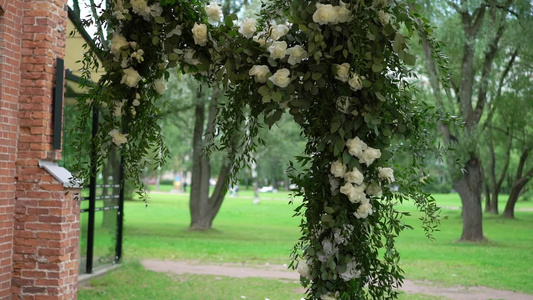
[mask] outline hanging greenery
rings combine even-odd
[[[394,240],[405,226],[395,205],[407,200],[414,201],[424,214],[423,223],[428,235],[439,223],[438,210],[433,199],[420,190],[419,169],[423,153],[433,139],[425,129],[432,121],[427,118],[432,109],[415,100],[408,80],[414,76],[408,66],[415,64],[415,57],[409,53],[408,39],[415,31],[427,35],[427,26],[417,20],[403,1],[373,0],[333,1],[275,0],[264,3],[259,18],[238,20],[236,15],[223,16],[218,4],[199,0],[110,0],[99,22],[106,25],[110,32],[108,50],[103,55],[102,65],[98,65],[95,53],[87,52],[84,61],[86,76],[95,67],[103,68],[106,74],[91,88],[81,106],[82,114],[78,129],[86,128],[94,108],[103,111],[94,140],[79,135],[76,146],[80,152],[89,150],[100,163],[111,147],[121,147],[126,176],[134,181],[143,196],[142,171],[152,163],[142,157],[155,150],[160,153],[155,164],[162,164],[168,154],[157,121],[161,112],[155,102],[166,89],[165,82],[171,72],[193,74],[197,80],[209,83],[222,83],[229,99],[220,105],[217,117],[217,126],[222,145],[234,154],[254,151],[258,129],[263,123],[270,127],[285,113],[290,113],[308,140],[304,156],[295,159],[306,167],[303,173],[293,173],[292,180],[299,186],[294,195],[304,198],[296,213],[302,216],[301,238],[294,248],[291,266],[299,271],[309,299],[395,299],[403,278]],[[412,153],[412,165],[403,169],[391,164],[398,150]],[[82,180],[88,178],[90,173],[88,162],[80,161],[75,171]],[[249,160],[248,155],[236,155],[235,171]],[[402,144],[391,145],[392,141],[402,139]]]

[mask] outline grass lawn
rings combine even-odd
[[[241,191],[238,197],[227,197],[214,223],[214,230],[207,232],[191,232],[187,230],[190,221],[187,194],[152,194],[148,208],[141,201],[127,202],[125,208],[125,227],[124,256],[126,260],[124,267],[102,279],[93,280],[88,288],[81,289],[79,299],[240,299],[241,295],[251,299],[300,299],[295,290],[300,286],[296,283],[262,279],[233,279],[194,275],[183,277],[173,277],[144,270],[135,261],[141,258],[174,259],[193,259],[208,262],[241,262],[262,264],[269,263],[286,264],[292,247],[299,236],[298,225],[300,220],[291,217],[296,205],[288,205],[288,194],[284,192],[273,194],[261,194],[261,205],[252,205],[253,192]],[[533,211],[516,211],[516,220],[509,220],[496,216],[487,215],[484,219],[484,231],[489,242],[481,244],[457,243],[462,226],[459,210],[444,209],[442,215],[447,216],[433,242],[427,240],[418,224],[417,212],[404,221],[415,226],[414,230],[404,232],[398,240],[398,247],[402,256],[402,263],[408,279],[424,279],[450,285],[484,286],[533,294],[533,272],[530,263],[533,259]],[[447,207],[460,207],[460,200],[456,194],[435,195],[440,206]],[[533,202],[519,202],[516,208],[533,208]],[[403,204],[400,209],[415,212],[415,208],[409,204]],[[406,299],[439,299],[430,297],[409,295]],[[144,292],[137,291],[137,280],[140,287],[145,287]],[[122,291],[115,285],[124,285],[128,286]],[[501,208],[506,198],[502,195]]]

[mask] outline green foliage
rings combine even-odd
[[[80,129],[86,124],[93,109],[104,109],[99,130],[93,140],[78,138],[78,149],[89,149],[100,165],[109,148],[115,145],[122,148],[126,176],[132,178],[142,194],[141,174],[149,164],[160,166],[168,155],[158,120],[162,112],[157,102],[161,89],[161,80],[170,78],[169,68],[175,68],[209,84],[223,83],[228,99],[221,102],[217,117],[220,147],[230,151],[229,161],[235,162],[234,170],[242,169],[253,159],[249,154],[263,141],[257,136],[263,126],[273,127],[287,111],[301,128],[301,135],[307,139],[303,154],[297,158],[303,169],[297,172],[293,164],[292,180],[299,186],[294,195],[304,197],[295,215],[304,216],[300,225],[302,236],[293,251],[293,267],[308,263],[311,273],[302,275],[302,282],[307,288],[307,298],[375,299],[396,298],[403,274],[399,264],[399,254],[395,247],[395,239],[406,226],[400,221],[404,214],[396,210],[396,204],[412,199],[422,213],[422,224],[429,237],[439,223],[438,209],[430,195],[421,191],[422,183],[417,178],[424,156],[422,152],[431,148],[432,136],[425,128],[431,123],[435,110],[414,99],[408,79],[414,75],[409,67],[417,61],[408,48],[409,36],[418,30],[427,35],[427,29],[415,20],[406,4],[386,1],[332,1],[336,8],[321,7],[318,1],[272,0],[263,6],[257,26],[258,38],[246,37],[235,24],[237,15],[227,15],[216,24],[209,23],[205,9],[206,1],[179,1],[129,2],[116,2],[103,12],[102,21],[113,30],[110,52],[106,52],[102,63],[106,73],[83,102]],[[365,180],[356,184],[363,199],[355,200],[338,186],[355,188],[346,173],[334,175],[333,164],[359,172]],[[261,39],[275,47],[274,39],[282,41],[294,52],[298,45],[305,52],[297,59],[287,52],[280,59],[268,53],[276,51],[260,44]],[[395,180],[391,168],[397,150],[412,154],[410,166],[394,166],[399,194],[388,189]],[[364,141],[366,154],[376,155],[370,161],[352,152],[348,143],[357,139]],[[267,81],[249,73],[253,66],[267,66]],[[76,173],[84,180],[88,174],[86,166],[79,164]],[[320,22],[320,12],[327,16],[338,14],[332,21]],[[90,54],[84,60],[89,70],[95,63]],[[371,185],[383,190],[382,194],[368,192]],[[158,153],[150,161],[145,157],[150,153]],[[400,28],[407,28],[409,35],[401,34]],[[281,25],[283,33],[275,31]],[[343,237],[339,243],[339,231]]]

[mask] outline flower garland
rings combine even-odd
[[[111,30],[111,42],[103,63],[106,73],[87,96],[78,128],[80,132],[87,126],[91,110],[98,108],[104,112],[99,124],[99,131],[92,143],[80,135],[77,146],[79,150],[92,149],[91,153],[101,161],[110,147],[121,147],[126,173],[142,188],[141,172],[150,163],[141,157],[154,149],[161,152],[159,165],[167,154],[157,121],[160,110],[156,104],[157,99],[166,89],[165,81],[172,67],[206,82],[223,82],[230,100],[220,107],[217,120],[222,132],[222,144],[229,149],[241,149],[246,153],[254,149],[254,138],[262,120],[271,127],[285,111],[290,113],[308,139],[306,155],[297,159],[307,168],[305,173],[293,174],[292,180],[300,187],[294,193],[303,197],[303,204],[297,208],[297,214],[302,215],[302,237],[293,252],[293,266],[299,271],[309,299],[373,299],[395,298],[403,276],[398,264],[399,255],[394,246],[394,239],[403,228],[395,203],[411,197],[426,214],[425,227],[429,231],[439,223],[435,203],[420,191],[420,183],[412,180],[416,168],[405,169],[398,175],[391,167],[391,140],[399,136],[411,141],[412,150],[431,139],[421,128],[425,125],[422,105],[413,100],[406,79],[411,75],[405,64],[414,64],[414,56],[408,53],[407,37],[399,30],[402,26],[410,31],[420,30],[405,4],[386,0],[362,1],[297,1],[274,0],[264,6],[259,19],[247,18],[239,21],[235,15],[223,16],[221,7],[216,2],[173,0],[113,0],[101,18]],[[85,61],[87,71],[96,65],[94,53],[88,52]],[[80,161],[77,172],[82,179],[88,177],[87,165]],[[404,193],[393,193],[389,188],[395,182]],[[236,158],[236,168],[245,163],[246,158]],[[249,128],[244,132],[240,129],[246,118]]]

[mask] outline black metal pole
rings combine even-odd
[[[123,230],[124,214],[124,197],[125,181],[123,177],[124,165],[124,160],[121,152],[121,158],[119,172],[119,180],[120,184],[119,199],[117,214],[117,229],[116,248],[115,263],[119,263],[121,259],[122,255]]]
[[[89,209],[88,214],[89,216],[87,234],[87,242],[86,273],[92,273],[93,269],[94,243],[95,215],[96,188],[97,158],[96,160],[97,150],[93,143],[91,154],[91,175],[89,189]],[[96,136],[98,131],[98,127],[99,115],[98,110],[95,106],[93,109],[92,132],[92,136],[93,140]]]

